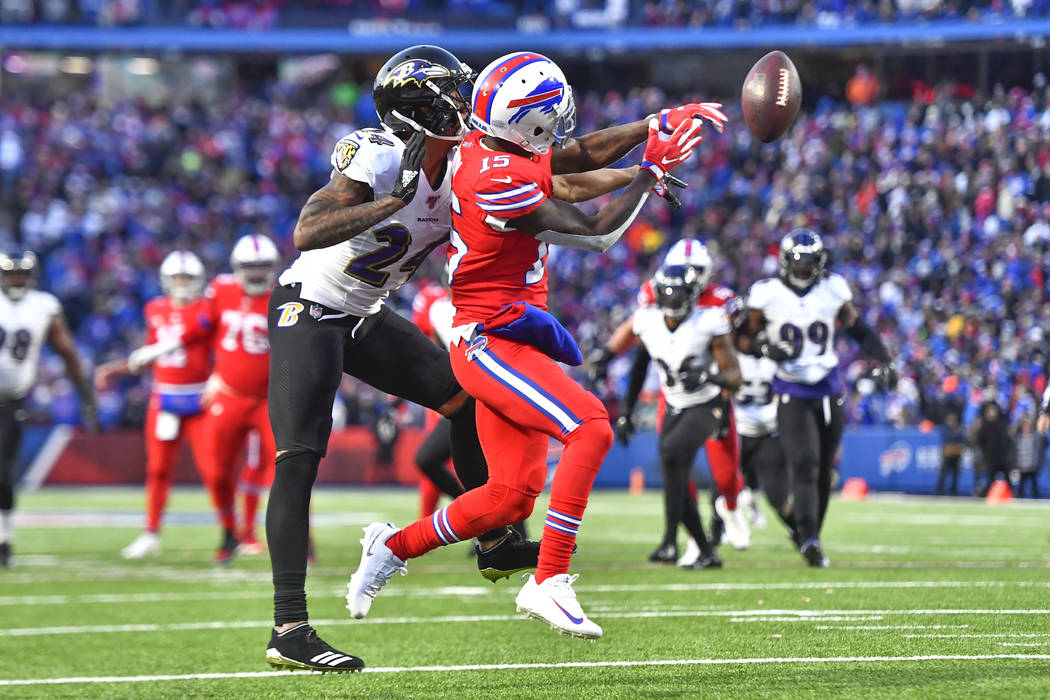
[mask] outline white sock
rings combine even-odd
[[[13,512],[9,510],[0,511],[0,543],[12,542],[13,537]]]

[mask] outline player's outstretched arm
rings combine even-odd
[[[553,148],[551,152],[551,166],[553,174],[578,173],[604,168],[626,156],[630,151],[647,140],[649,118],[630,123],[615,126],[570,139],[560,147]]]
[[[74,384],[81,403],[82,420],[85,427],[93,432],[97,432],[99,427],[97,406],[92,388],[85,373],[71,332],[63,314],[59,313],[54,318],[49,330],[48,343],[62,359],[66,368],[67,375]]]
[[[511,219],[513,228],[534,234],[540,240],[603,252],[619,239],[636,217],[654,183],[662,181],[670,168],[690,158],[693,148],[703,139],[699,133],[701,124],[697,119],[684,122],[670,135],[661,133],[654,119],[648,126],[649,136],[642,165],[625,190],[593,216],[584,213],[572,205],[548,198],[540,206],[521,216]]]
[[[417,131],[408,141],[403,155],[398,182],[393,192],[376,200],[370,186],[347,177],[339,172],[333,172],[329,182],[311,195],[302,209],[293,234],[293,240],[297,250],[303,251],[329,247],[350,239],[369,229],[410,203],[415,194],[425,152],[425,134]]]
[[[691,103],[675,108],[667,109],[641,120],[596,131],[568,141],[563,146],[552,149],[551,167],[554,174],[584,172],[606,167],[626,156],[635,147],[646,140],[650,123],[655,119],[664,133],[672,133],[683,123],[695,119],[707,119],[720,133],[728,119],[720,110],[721,103]]]
[[[554,176],[552,182],[552,197],[565,202],[574,203],[588,201],[602,195],[628,186],[638,173],[639,166],[632,167],[620,169],[604,168],[584,173],[577,173]]]

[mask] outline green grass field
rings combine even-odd
[[[313,622],[327,642],[366,659],[366,674],[341,675],[271,673],[263,660],[272,607],[267,557],[239,558],[230,569],[214,569],[209,560],[219,539],[202,490],[175,491],[160,556],[127,563],[117,553],[139,530],[141,491],[131,489],[44,490],[21,498],[16,543],[16,568],[0,572],[0,697],[29,698],[527,697],[578,698],[689,697],[1050,697],[1050,505],[1021,503],[995,508],[975,501],[877,497],[861,503],[833,501],[824,538],[832,569],[808,569],[773,518],[746,552],[720,548],[726,567],[719,571],[684,571],[645,563],[663,525],[659,495],[600,492],[591,498],[574,563],[577,593],[587,613],[604,627],[605,637],[595,644],[558,635],[544,625],[514,613],[517,580],[492,585],[480,577],[462,544],[409,563],[409,577],[394,577],[363,621],[352,621],[344,609],[345,583],[359,556],[361,526],[378,518],[405,525],[415,513],[415,492],[386,490],[318,491],[314,500],[318,560],[307,580]],[[539,503],[532,530],[536,534],[546,503]]]

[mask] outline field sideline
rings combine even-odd
[[[352,676],[272,673],[264,663],[272,596],[267,557],[240,558],[227,570],[213,569],[209,560],[219,538],[201,489],[175,490],[159,557],[126,563],[117,552],[137,534],[141,520],[140,489],[47,489],[22,496],[16,521],[16,568],[0,572],[0,697],[34,698],[539,697],[987,697],[1050,697],[1050,503],[1022,502],[995,508],[973,500],[877,497],[861,503],[833,502],[825,532],[831,569],[807,569],[772,516],[746,553],[720,548],[727,567],[719,571],[684,571],[645,563],[663,525],[659,493],[596,492],[585,518],[573,571],[582,574],[575,587],[586,610],[606,631],[596,644],[563,637],[513,611],[518,581],[490,584],[478,575],[462,544],[409,563],[409,577],[395,577],[363,621],[352,621],[344,609],[345,582],[359,555],[361,526],[378,518],[405,525],[415,515],[416,495],[408,490],[318,490],[314,500],[314,527],[319,559],[307,579],[313,622],[327,642],[366,659],[366,673]],[[532,524],[536,534],[546,503],[539,503]]]

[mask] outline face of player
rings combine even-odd
[[[190,301],[196,296],[197,290],[197,281],[194,276],[186,274],[176,274],[171,276],[170,296],[177,301],[186,302]]]
[[[813,283],[816,279],[818,264],[818,256],[814,253],[799,253],[794,255],[789,265],[790,277],[792,282],[801,285],[808,285]]]
[[[258,296],[269,292],[276,278],[276,271],[273,265],[264,262],[262,263],[247,263],[240,266],[239,274],[244,291],[251,296]]]
[[[690,309],[691,301],[690,289],[686,286],[668,286],[657,289],[657,304],[667,319],[673,321],[679,321],[685,317]]]
[[[2,273],[2,283],[0,286],[7,297],[12,300],[18,300],[24,297],[29,288],[29,283],[31,275],[28,271],[17,270]]]

